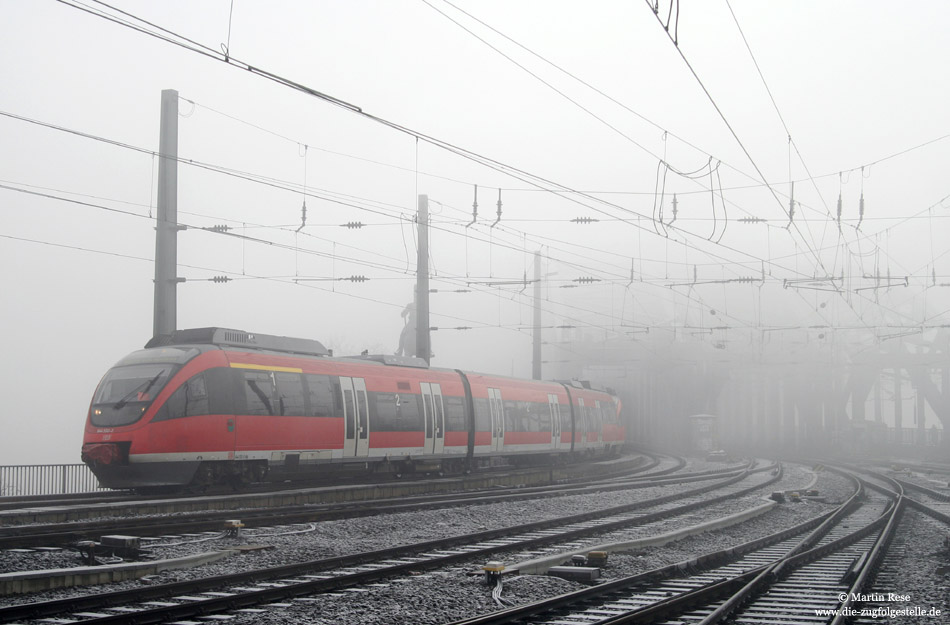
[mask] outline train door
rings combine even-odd
[[[492,451],[501,451],[504,445],[505,427],[505,422],[504,407],[501,395],[500,389],[488,388],[489,400],[492,424],[492,442],[491,447]]]
[[[370,431],[369,422],[368,396],[364,378],[352,378],[356,400],[356,405],[357,413],[356,418],[357,424],[356,451],[355,455],[359,457],[367,457],[369,454],[369,435]]]
[[[587,446],[587,440],[588,418],[587,411],[582,397],[577,398],[578,405],[575,424],[575,450],[584,450]]]
[[[559,449],[561,446],[561,429],[560,406],[557,394],[548,394],[549,408],[551,419],[552,445],[552,449]]]
[[[440,385],[436,383],[420,383],[423,402],[425,437],[425,449],[427,453],[439,454],[443,453],[444,445],[444,408]]]
[[[340,382],[344,422],[345,426],[343,452],[345,458],[357,456],[364,457],[368,455],[369,426],[368,421],[368,404],[365,380],[361,378],[341,377]]]
[[[595,437],[596,442],[600,443],[604,441],[603,431],[604,429],[604,422],[601,402],[599,400],[595,400],[595,406],[592,412],[592,417],[591,422],[595,430]]]
[[[434,411],[434,429],[433,454],[442,454],[444,449],[445,417],[445,413],[443,399],[440,384],[434,383],[430,385],[432,393],[432,399]]]

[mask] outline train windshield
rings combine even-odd
[[[140,364],[115,367],[108,372],[100,384],[94,396],[91,417],[92,424],[96,426],[110,426],[127,425],[135,422],[143,415],[146,409],[178,368],[174,363]]]

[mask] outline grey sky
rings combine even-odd
[[[160,91],[169,87],[181,92],[180,157],[272,180],[280,189],[186,164],[180,165],[179,221],[196,227],[227,223],[238,232],[293,249],[189,230],[179,236],[180,275],[195,281],[226,273],[236,280],[225,285],[196,281],[179,286],[179,327],[214,325],[318,339],[341,352],[395,349],[402,324],[400,310],[411,299],[416,193],[432,198],[434,289],[476,291],[433,295],[433,326],[473,326],[475,330],[434,332],[435,364],[530,376],[530,288],[466,285],[480,280],[531,277],[533,252],[545,244],[545,273],[553,273],[545,323],[583,325],[577,332],[599,339],[623,337],[626,325],[670,327],[730,325],[728,340],[750,340],[757,326],[864,325],[866,335],[839,339],[859,342],[885,324],[947,324],[948,290],[930,285],[950,281],[947,168],[950,138],[867,167],[861,166],[948,135],[950,40],[945,36],[950,9],[945,2],[732,2],[732,7],[805,164],[794,153],[725,1],[680,2],[679,46],[777,195],[767,190],[645,2],[458,2],[457,6],[633,109],[656,126],[596,94],[442,1],[234,2],[229,44],[231,56],[357,105],[364,111],[587,194],[558,196],[314,98],[58,3],[8,0],[0,4],[0,111],[157,151]],[[0,115],[0,184],[123,210],[135,216],[0,188],[1,324],[7,335],[1,372],[6,403],[0,463],[77,462],[84,415],[96,384],[109,365],[150,338],[153,265],[153,230],[155,157]],[[117,2],[115,6],[216,50],[228,39],[230,1]],[[669,223],[672,193],[677,193],[678,229],[656,224],[658,157],[684,172],[720,162],[711,201],[708,168],[697,181],[667,174],[662,208]],[[788,289],[786,280],[845,274],[847,294]],[[431,8],[448,14],[574,100],[573,104]],[[858,291],[875,283],[861,276],[889,271],[910,285],[888,291]],[[765,284],[669,285],[693,280],[704,281],[769,275]],[[297,236],[304,181],[309,192],[345,202],[308,197],[308,226]],[[794,226],[786,229],[790,170],[798,202]],[[294,282],[294,278],[361,276],[368,282]],[[570,290],[555,288],[587,275],[603,282]],[[478,184],[479,222],[465,230]],[[834,220],[840,182],[844,222],[841,235]],[[502,188],[503,218],[493,230],[498,189]],[[578,216],[603,220],[586,226],[569,222]],[[862,184],[866,211],[856,230]],[[352,220],[368,224],[357,231],[338,226]],[[804,332],[783,332],[790,340],[810,340]],[[637,281],[628,286],[632,258]]]

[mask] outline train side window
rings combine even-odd
[[[375,402],[371,401],[371,405],[375,408],[370,415],[372,418],[371,427],[375,432],[386,431],[397,431],[398,427],[397,418],[397,408],[396,399],[397,395],[394,393],[373,393],[370,395],[374,396]]]
[[[244,385],[247,404],[247,415],[272,415],[276,414],[274,407],[274,384],[270,373],[261,371],[244,371]]]
[[[205,378],[203,374],[198,374],[190,379],[185,386],[185,416],[196,416],[209,414],[209,398],[207,390]]]
[[[152,420],[157,421],[209,414],[209,401],[205,379],[203,374],[197,374],[185,382],[166,402],[167,407]]]
[[[576,432],[582,433],[587,431],[587,408],[578,404],[575,405],[576,416],[575,429]]]
[[[595,432],[600,430],[600,423],[599,402],[595,402],[595,406],[587,406],[588,416],[588,430]]]
[[[531,431],[532,424],[532,420],[529,413],[527,402],[507,400],[503,400],[505,416],[506,431]]]
[[[518,407],[519,415],[522,425],[522,431],[537,431],[538,425],[536,420],[532,412],[532,404],[529,402],[520,401],[515,403]]]
[[[342,387],[338,377],[333,375],[330,379],[330,384],[333,410],[331,414],[335,417],[340,419],[344,418],[342,399]]]
[[[520,431],[520,424],[517,418],[514,402],[507,400],[503,401],[505,420],[505,432]]]
[[[329,376],[325,375],[309,374],[304,374],[305,382],[307,389],[307,394],[309,401],[309,410],[308,415],[322,417],[330,417],[334,416],[334,399]]]
[[[275,376],[277,387],[277,394],[278,398],[277,405],[279,415],[301,416],[306,415],[305,406],[302,377],[300,373],[282,372],[276,372]]]
[[[608,424],[617,424],[618,422],[615,407],[613,402],[600,402],[603,423]]]
[[[397,393],[397,408],[398,422],[402,431],[417,431],[422,430],[422,421],[423,417],[419,400],[419,396],[411,393]]]
[[[533,412],[532,402],[526,402],[520,401],[515,403],[517,404],[523,431],[530,432],[537,431],[538,427],[537,421]]]
[[[560,415],[560,428],[562,432],[572,432],[571,416],[570,405],[558,404],[558,412]]]
[[[537,431],[546,432],[551,432],[552,424],[550,404],[544,403],[538,403],[532,402],[531,405],[533,409],[533,418],[537,424]]]
[[[390,432],[401,431],[414,431],[420,429],[419,417],[417,407],[416,396],[408,393],[370,393],[371,415],[373,419],[371,426],[373,431],[386,431]]]
[[[446,427],[446,431],[467,431],[465,420],[464,401],[462,397],[443,396],[445,411]]]
[[[474,410],[475,410],[474,421],[475,431],[491,431],[491,410],[488,398],[473,398]]]
[[[226,367],[217,367],[206,370],[203,374],[209,398],[209,414],[239,414],[242,412],[237,410],[232,399],[234,395],[232,383],[234,370]]]

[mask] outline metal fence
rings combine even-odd
[[[0,496],[16,496],[66,494],[92,492],[100,489],[97,479],[85,464],[62,464],[60,465],[0,465]]]
[[[898,432],[895,428],[889,428],[889,434],[895,443],[906,446],[931,447],[936,447],[941,445],[944,439],[943,430],[935,428],[924,429],[905,427]]]

